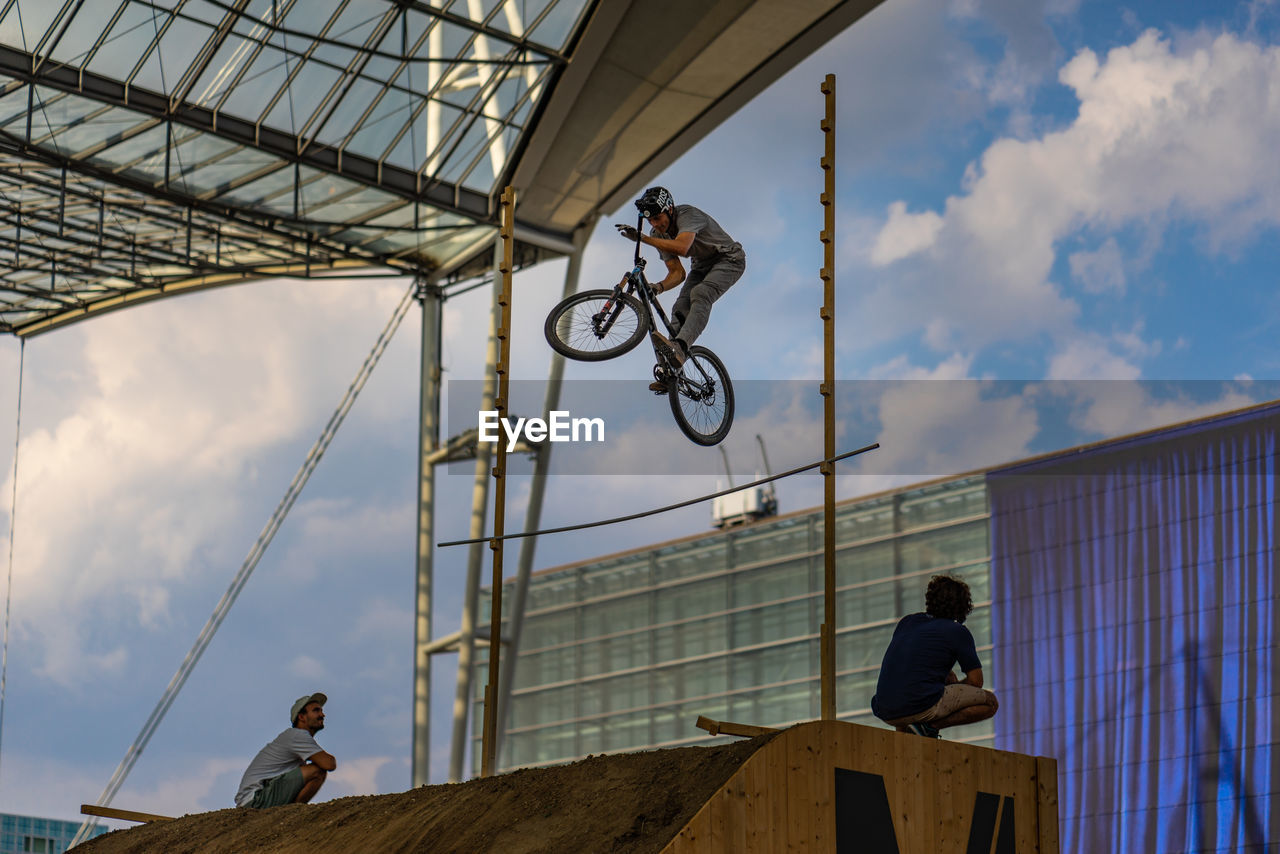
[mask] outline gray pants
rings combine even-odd
[[[745,270],[745,259],[722,259],[708,269],[693,269],[686,279],[672,308],[672,325],[681,341],[687,346],[691,346],[705,329],[710,315],[712,304],[730,288],[741,276]]]

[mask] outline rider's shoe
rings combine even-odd
[[[650,383],[649,389],[659,396],[664,396],[668,393],[670,380],[667,373],[667,369],[664,364],[660,363],[654,366],[653,370],[654,382]]]
[[[926,723],[915,723],[907,725],[908,731],[914,734],[929,738],[940,739],[940,732],[938,728]]]
[[[656,330],[651,332],[653,339],[658,347],[677,368],[682,367],[687,359],[685,348],[682,342],[677,343]]]

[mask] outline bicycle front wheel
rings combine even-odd
[[[613,290],[599,289],[586,291],[573,295],[555,306],[547,317],[544,327],[545,336],[550,346],[557,352],[569,358],[585,361],[601,361],[621,355],[634,348],[644,337],[648,330],[649,319],[636,297],[623,293],[615,298]]]
[[[731,381],[723,364],[709,349],[695,345],[690,350],[688,359],[670,385],[669,398],[674,418],[683,433],[695,443],[708,446],[716,445],[728,435],[734,415],[734,399]]]

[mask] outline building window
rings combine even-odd
[[[32,854],[55,854],[55,840],[46,837],[24,836],[23,853],[29,852]]]

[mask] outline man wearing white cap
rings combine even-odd
[[[262,808],[291,803],[308,803],[324,783],[327,773],[336,769],[336,758],[320,748],[313,736],[325,726],[323,707],[328,698],[322,692],[299,698],[292,704],[290,715],[291,725],[263,748],[251,762],[242,778],[235,800],[236,806]]]

